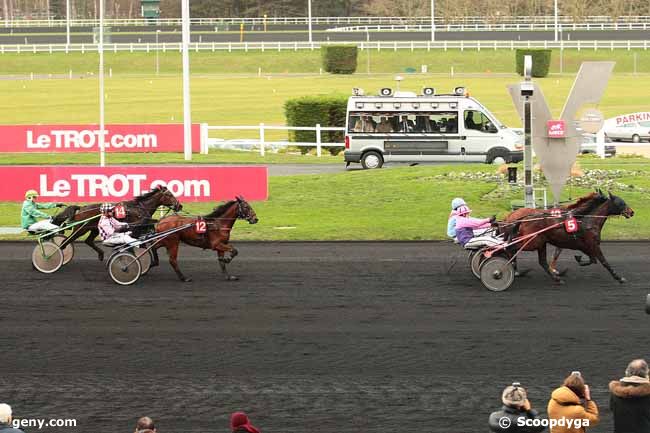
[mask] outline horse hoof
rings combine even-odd
[[[98,259],[100,262],[104,260],[104,254],[102,253],[103,254],[98,254]]]
[[[568,273],[568,268],[564,268],[566,269],[560,271],[556,271],[558,276],[562,276],[566,275],[567,271]]]
[[[189,277],[185,277],[181,280],[186,283],[192,282],[192,279]]]
[[[627,279],[623,277],[620,277],[619,279],[619,283],[622,284],[623,284],[627,283]]]
[[[560,279],[556,279],[558,280],[554,280],[554,283],[557,285],[562,286],[566,284],[564,280]]]
[[[527,270],[517,271],[515,273],[515,277],[524,277],[532,270],[528,269],[525,269]]]
[[[239,280],[238,276],[230,275],[226,277],[226,280],[229,281],[235,281]]]

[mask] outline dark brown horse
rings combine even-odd
[[[235,276],[229,274],[226,267],[238,253],[237,249],[229,244],[230,237],[232,229],[237,219],[243,219],[252,224],[256,224],[258,219],[252,207],[241,196],[214,209],[211,213],[201,216],[191,216],[171,215],[160,220],[156,226],[156,233],[188,225],[187,229],[175,232],[161,240],[155,247],[156,249],[165,246],[167,250],[170,264],[181,281],[188,282],[192,280],[183,274],[178,266],[178,251],[180,242],[197,247],[217,251],[218,261],[226,280],[237,280]],[[205,221],[205,233],[199,233],[195,227],[196,221]]]
[[[153,226],[151,218],[159,206],[165,206],[175,211],[181,210],[182,206],[171,192],[165,186],[160,186],[131,200],[118,203],[124,206],[126,213],[125,222],[129,223],[133,231],[133,236],[137,237],[144,233]],[[60,225],[67,220],[72,222],[80,221],[100,215],[100,204],[96,203],[81,207],[75,206],[68,207],[53,219],[53,224]],[[90,233],[83,242],[97,252],[100,262],[104,257],[104,251],[94,243],[99,231],[97,225],[100,219],[94,219],[75,228],[66,241],[62,244],[62,248],[67,244],[74,241],[87,233]]]
[[[609,216],[621,215],[628,219],[634,215],[634,211],[619,197],[610,194],[606,196],[599,191],[579,199],[575,204],[561,209],[562,213],[560,217],[554,216],[550,211],[543,211],[532,209],[520,209],[508,215],[501,230],[507,232],[509,231],[519,237],[538,233],[530,241],[513,245],[508,253],[512,254],[521,247],[523,251],[537,251],[540,266],[557,282],[562,282],[557,272],[553,271],[547,261],[546,245],[550,244],[559,249],[571,249],[581,251],[590,258],[590,264],[600,261],[615,279],[623,284],[626,280],[618,275],[611,267],[604,256],[600,247],[600,234],[606,221]],[[578,230],[573,233],[568,233],[563,223],[568,217],[574,217],[578,223]]]

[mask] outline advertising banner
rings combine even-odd
[[[178,165],[180,166],[112,166],[103,168],[94,166],[5,166],[0,168],[0,177],[6,181],[0,183],[0,201],[22,201],[26,190],[35,189],[40,193],[39,200],[45,202],[113,202],[131,199],[159,185],[165,186],[182,202],[207,202],[233,199],[239,195],[250,201],[266,200],[268,196],[268,181],[267,168],[262,166],[211,166],[207,165],[193,166]]]
[[[0,152],[34,153],[61,152],[99,152],[99,141],[100,133],[98,125],[0,125]],[[182,124],[114,124],[105,126],[104,132],[105,152],[183,152],[184,135]],[[200,152],[200,124],[192,124],[192,146],[193,152]]]

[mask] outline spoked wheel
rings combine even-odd
[[[63,265],[65,265],[71,261],[74,256],[74,247],[73,242],[71,242],[65,246],[62,251],[63,255]],[[61,235],[55,235],[51,240],[59,247],[68,237]]]
[[[32,262],[35,268],[40,272],[48,274],[56,272],[63,264],[64,257],[62,252],[58,245],[50,241],[45,241],[35,246],[32,255]]]
[[[472,273],[476,278],[481,279],[480,268],[481,264],[484,262],[485,258],[482,250],[477,250],[470,253],[469,260],[470,266]]]
[[[506,290],[511,286],[514,280],[515,274],[514,266],[509,262],[507,258],[500,256],[495,256],[484,260],[480,267],[480,278],[483,285],[489,290],[497,292]]]
[[[141,265],[141,275],[147,274],[150,269],[152,261],[152,257],[150,251],[140,247],[135,247],[134,252],[135,256],[139,258],[138,259]]]
[[[142,268],[139,260],[132,254],[128,252],[121,252],[123,253],[118,253],[112,256],[109,261],[108,266],[109,273],[114,282],[121,285],[129,285],[135,283],[140,277]]]

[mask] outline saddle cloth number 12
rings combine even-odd
[[[207,225],[205,220],[201,219],[198,219],[195,224],[195,228],[197,233],[201,234],[205,233],[207,229]]]

